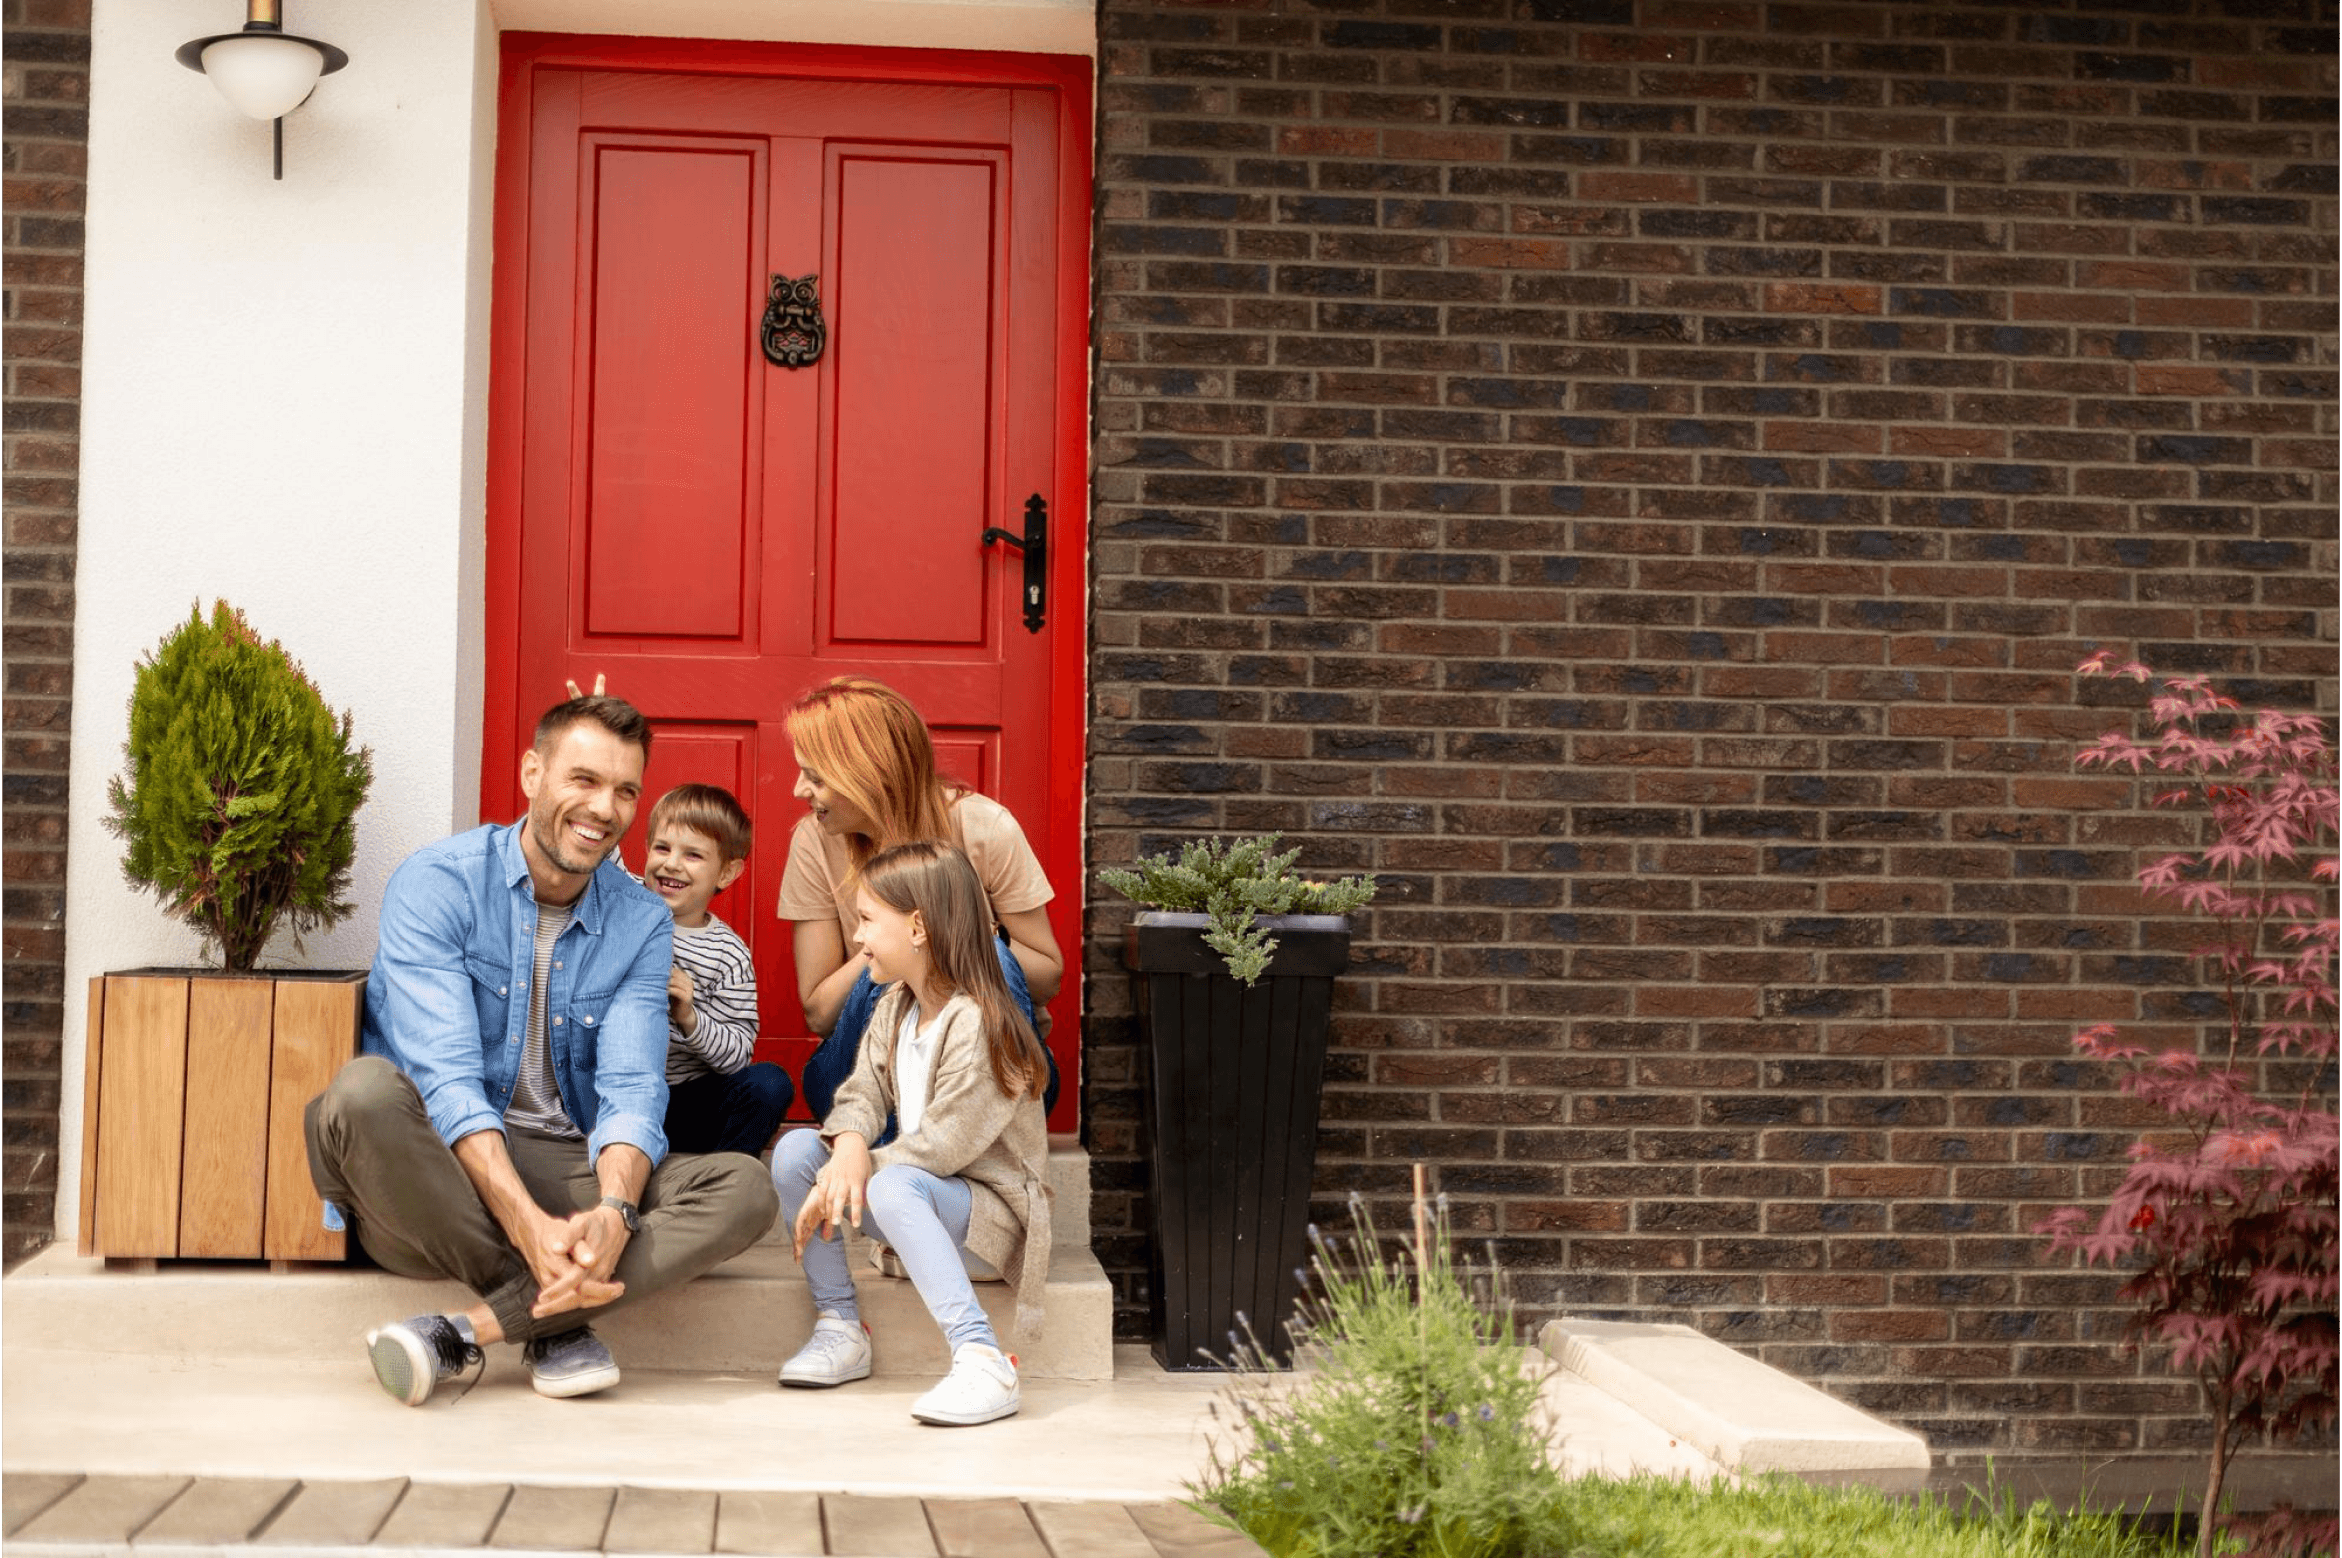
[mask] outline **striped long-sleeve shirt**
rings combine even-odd
[[[674,927],[674,962],[690,974],[694,987],[695,1028],[688,1035],[670,1021],[666,1079],[671,1084],[711,1074],[732,1074],[750,1063],[758,1027],[756,981],[749,947],[724,922],[712,915],[700,927]]]

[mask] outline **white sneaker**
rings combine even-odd
[[[872,1371],[872,1350],[867,1326],[824,1310],[818,1315],[810,1339],[780,1369],[777,1382],[783,1387],[828,1388],[868,1377]]]
[[[929,1424],[967,1426],[988,1422],[1017,1413],[1021,1400],[1015,1359],[992,1346],[970,1343],[955,1351],[951,1373],[912,1406],[914,1419]]]

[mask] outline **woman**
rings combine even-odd
[[[801,696],[785,717],[800,772],[793,792],[810,807],[792,834],[778,912],[794,924],[793,947],[801,1003],[808,1028],[825,1039],[804,1067],[801,1092],[816,1121],[827,1116],[837,1089],[852,1072],[864,1029],[879,993],[865,954],[848,950],[856,924],[856,877],[869,858],[886,849],[917,841],[949,841],[966,852],[982,881],[995,929],[994,944],[1011,994],[1045,1040],[1045,1006],[1062,983],[1063,959],[1044,912],[1054,893],[1014,816],[991,798],[945,782],[937,773],[930,733],[916,710],[895,691],[871,679],[842,676]],[[1043,1106],[1052,1108],[1059,1083],[1052,1057]]]

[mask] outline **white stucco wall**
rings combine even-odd
[[[197,602],[224,596],[291,651],[374,753],[376,782],[361,819],[352,919],[298,951],[282,938],[267,961],[288,967],[357,967],[369,962],[382,884],[406,853],[477,819],[483,680],[485,424],[498,32],[500,28],[1096,54],[1094,8],[1085,0],[402,0],[396,5],[329,6],[293,0],[286,22],[345,48],[353,62],[285,122],[285,180],[270,179],[268,126],[233,113],[204,77],[174,62],[179,43],[241,24],[235,0],[97,0],[93,19],[74,707],[58,1230],[68,1236],[77,1219],[86,980],[109,969],[196,961],[199,942],[122,881],[119,844],[103,827],[106,780],[118,770],[133,663]]]

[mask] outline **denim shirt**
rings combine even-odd
[[[365,992],[362,1051],[387,1057],[416,1084],[436,1132],[448,1144],[483,1130],[502,1131],[525,1039],[538,909],[517,825],[476,829],[418,850],[395,871],[385,891],[376,956]],[[631,1143],[656,1164],[665,1156],[667,989],[672,961],[672,916],[660,899],[629,876],[613,855],[598,868],[554,945],[546,1002],[547,1034],[558,1091],[569,1119],[586,1135],[589,1163],[611,1142]]]

